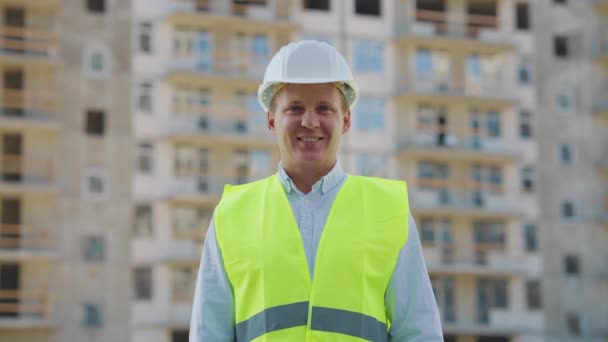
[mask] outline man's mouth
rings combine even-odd
[[[321,140],[324,138],[318,137],[299,137],[297,138],[299,141],[308,142],[316,142]]]

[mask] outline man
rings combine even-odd
[[[226,187],[207,234],[196,286],[190,329],[190,342],[227,341],[442,341],[440,321],[414,222],[410,216],[405,182],[347,175],[336,160],[341,137],[351,126],[351,110],[360,95],[350,69],[342,55],[328,44],[314,41],[300,41],[283,47],[270,62],[258,94],[260,104],[267,112],[267,126],[277,137],[281,160],[277,174],[250,184]]]

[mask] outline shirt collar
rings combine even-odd
[[[342,181],[346,174],[342,168],[339,161],[336,161],[334,167],[324,176],[315,183],[312,188],[311,192],[319,192],[319,191],[323,194],[330,190],[337,185]],[[284,169],[281,160],[278,167],[278,172],[277,174],[281,183],[288,194],[301,193],[301,191],[297,188],[295,184]]]

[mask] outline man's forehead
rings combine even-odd
[[[287,84],[278,92],[284,94],[291,98],[292,97],[306,97],[312,95],[320,99],[335,100],[336,96],[340,94],[338,88],[332,83],[325,83],[321,84]]]

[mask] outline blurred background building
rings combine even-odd
[[[0,0],[0,83],[0,148],[0,341],[187,341],[193,291],[205,232],[225,183],[244,183],[275,173],[280,156],[255,95],[269,59],[282,45],[297,39],[320,39],[337,47],[351,64],[362,95],[340,153],[341,164],[350,173],[406,180],[428,267],[441,314],[446,341],[607,341],[608,329],[608,0],[597,0],[7,0]]]

